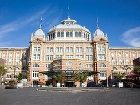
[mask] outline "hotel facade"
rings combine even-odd
[[[105,34],[98,26],[92,36],[90,31],[85,27],[83,27],[77,23],[78,22],[72,19],[68,18],[65,20],[61,21],[59,25],[54,26],[49,30],[47,34],[43,31],[42,27],[41,27],[31,34],[31,38],[30,43],[28,48],[0,48],[0,58],[4,59],[6,62],[5,64],[8,71],[6,75],[5,74],[5,78],[9,78],[13,73],[17,75],[21,72],[24,72],[27,76],[29,84],[34,85],[35,85],[41,82],[42,83],[47,83],[48,80],[49,82],[50,77],[39,72],[45,72],[53,70],[55,71],[59,70],[63,71],[67,74],[68,73],[73,73],[83,71],[95,71],[99,73],[97,75],[89,76],[87,80],[99,82],[102,80],[106,80],[107,77],[112,76],[112,74],[117,73],[124,73],[129,74],[133,69],[133,60],[140,57],[140,48],[128,47],[110,47],[109,42],[109,40],[106,34]],[[79,86],[79,83],[75,81],[66,79],[64,82],[65,86],[70,83],[70,84],[74,85]]]

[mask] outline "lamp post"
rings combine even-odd
[[[113,80],[114,78],[114,70],[117,70],[115,66],[114,65],[111,71],[112,75],[111,74]]]
[[[14,70],[14,78],[15,78],[16,66],[15,65],[13,66]]]
[[[114,79],[113,75],[113,71],[115,70],[111,70],[111,79]]]
[[[107,82],[106,80],[107,84],[106,83],[108,89],[109,86],[108,81],[108,74],[106,70],[106,78]]]

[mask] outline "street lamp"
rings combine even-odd
[[[18,67],[14,65],[13,67],[14,69],[14,79],[15,77],[16,67]]]
[[[106,70],[106,75],[107,85],[106,83],[108,89],[109,86],[108,81],[108,74]]]

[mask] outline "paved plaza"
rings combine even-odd
[[[96,89],[91,91],[47,91],[43,90],[39,91],[35,89],[37,88],[25,88],[21,89],[0,89],[0,105],[140,105],[140,89],[121,88],[100,89]]]

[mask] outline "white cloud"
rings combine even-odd
[[[20,28],[22,28],[26,29],[28,26],[29,24],[30,26],[33,25],[31,26],[38,24],[39,22],[40,17],[43,16],[43,20],[45,23],[46,24],[44,28],[46,29],[50,28],[50,26],[54,25],[60,21],[60,17],[61,13],[58,14],[60,14],[58,17],[57,14],[58,13],[57,8],[55,11],[53,8],[47,7],[49,8],[46,8],[40,11],[35,14],[30,14],[30,16],[26,16],[25,18],[25,16],[21,17],[18,19],[16,19],[16,20],[9,23],[0,25],[0,46],[10,46],[8,45],[12,46],[12,44],[15,44],[10,40],[8,38],[7,41],[5,41],[6,37],[7,39],[10,34],[11,35],[16,35],[13,33],[18,32],[19,32]],[[24,34],[24,32],[21,32],[21,34]],[[18,37],[16,38],[20,38],[22,37]],[[46,23],[45,21],[46,19]],[[32,27],[31,28],[32,30]]]
[[[128,45],[135,47],[140,47],[140,27],[136,27],[131,29],[130,29],[123,33],[123,37],[122,41]]]
[[[24,26],[34,21],[39,18],[42,14],[44,14],[46,10],[42,10],[38,12],[37,13],[30,17],[26,17],[18,19],[15,21],[11,22],[7,24],[1,25],[0,28],[0,38],[4,37],[4,35],[5,37],[7,33],[15,31]]]

